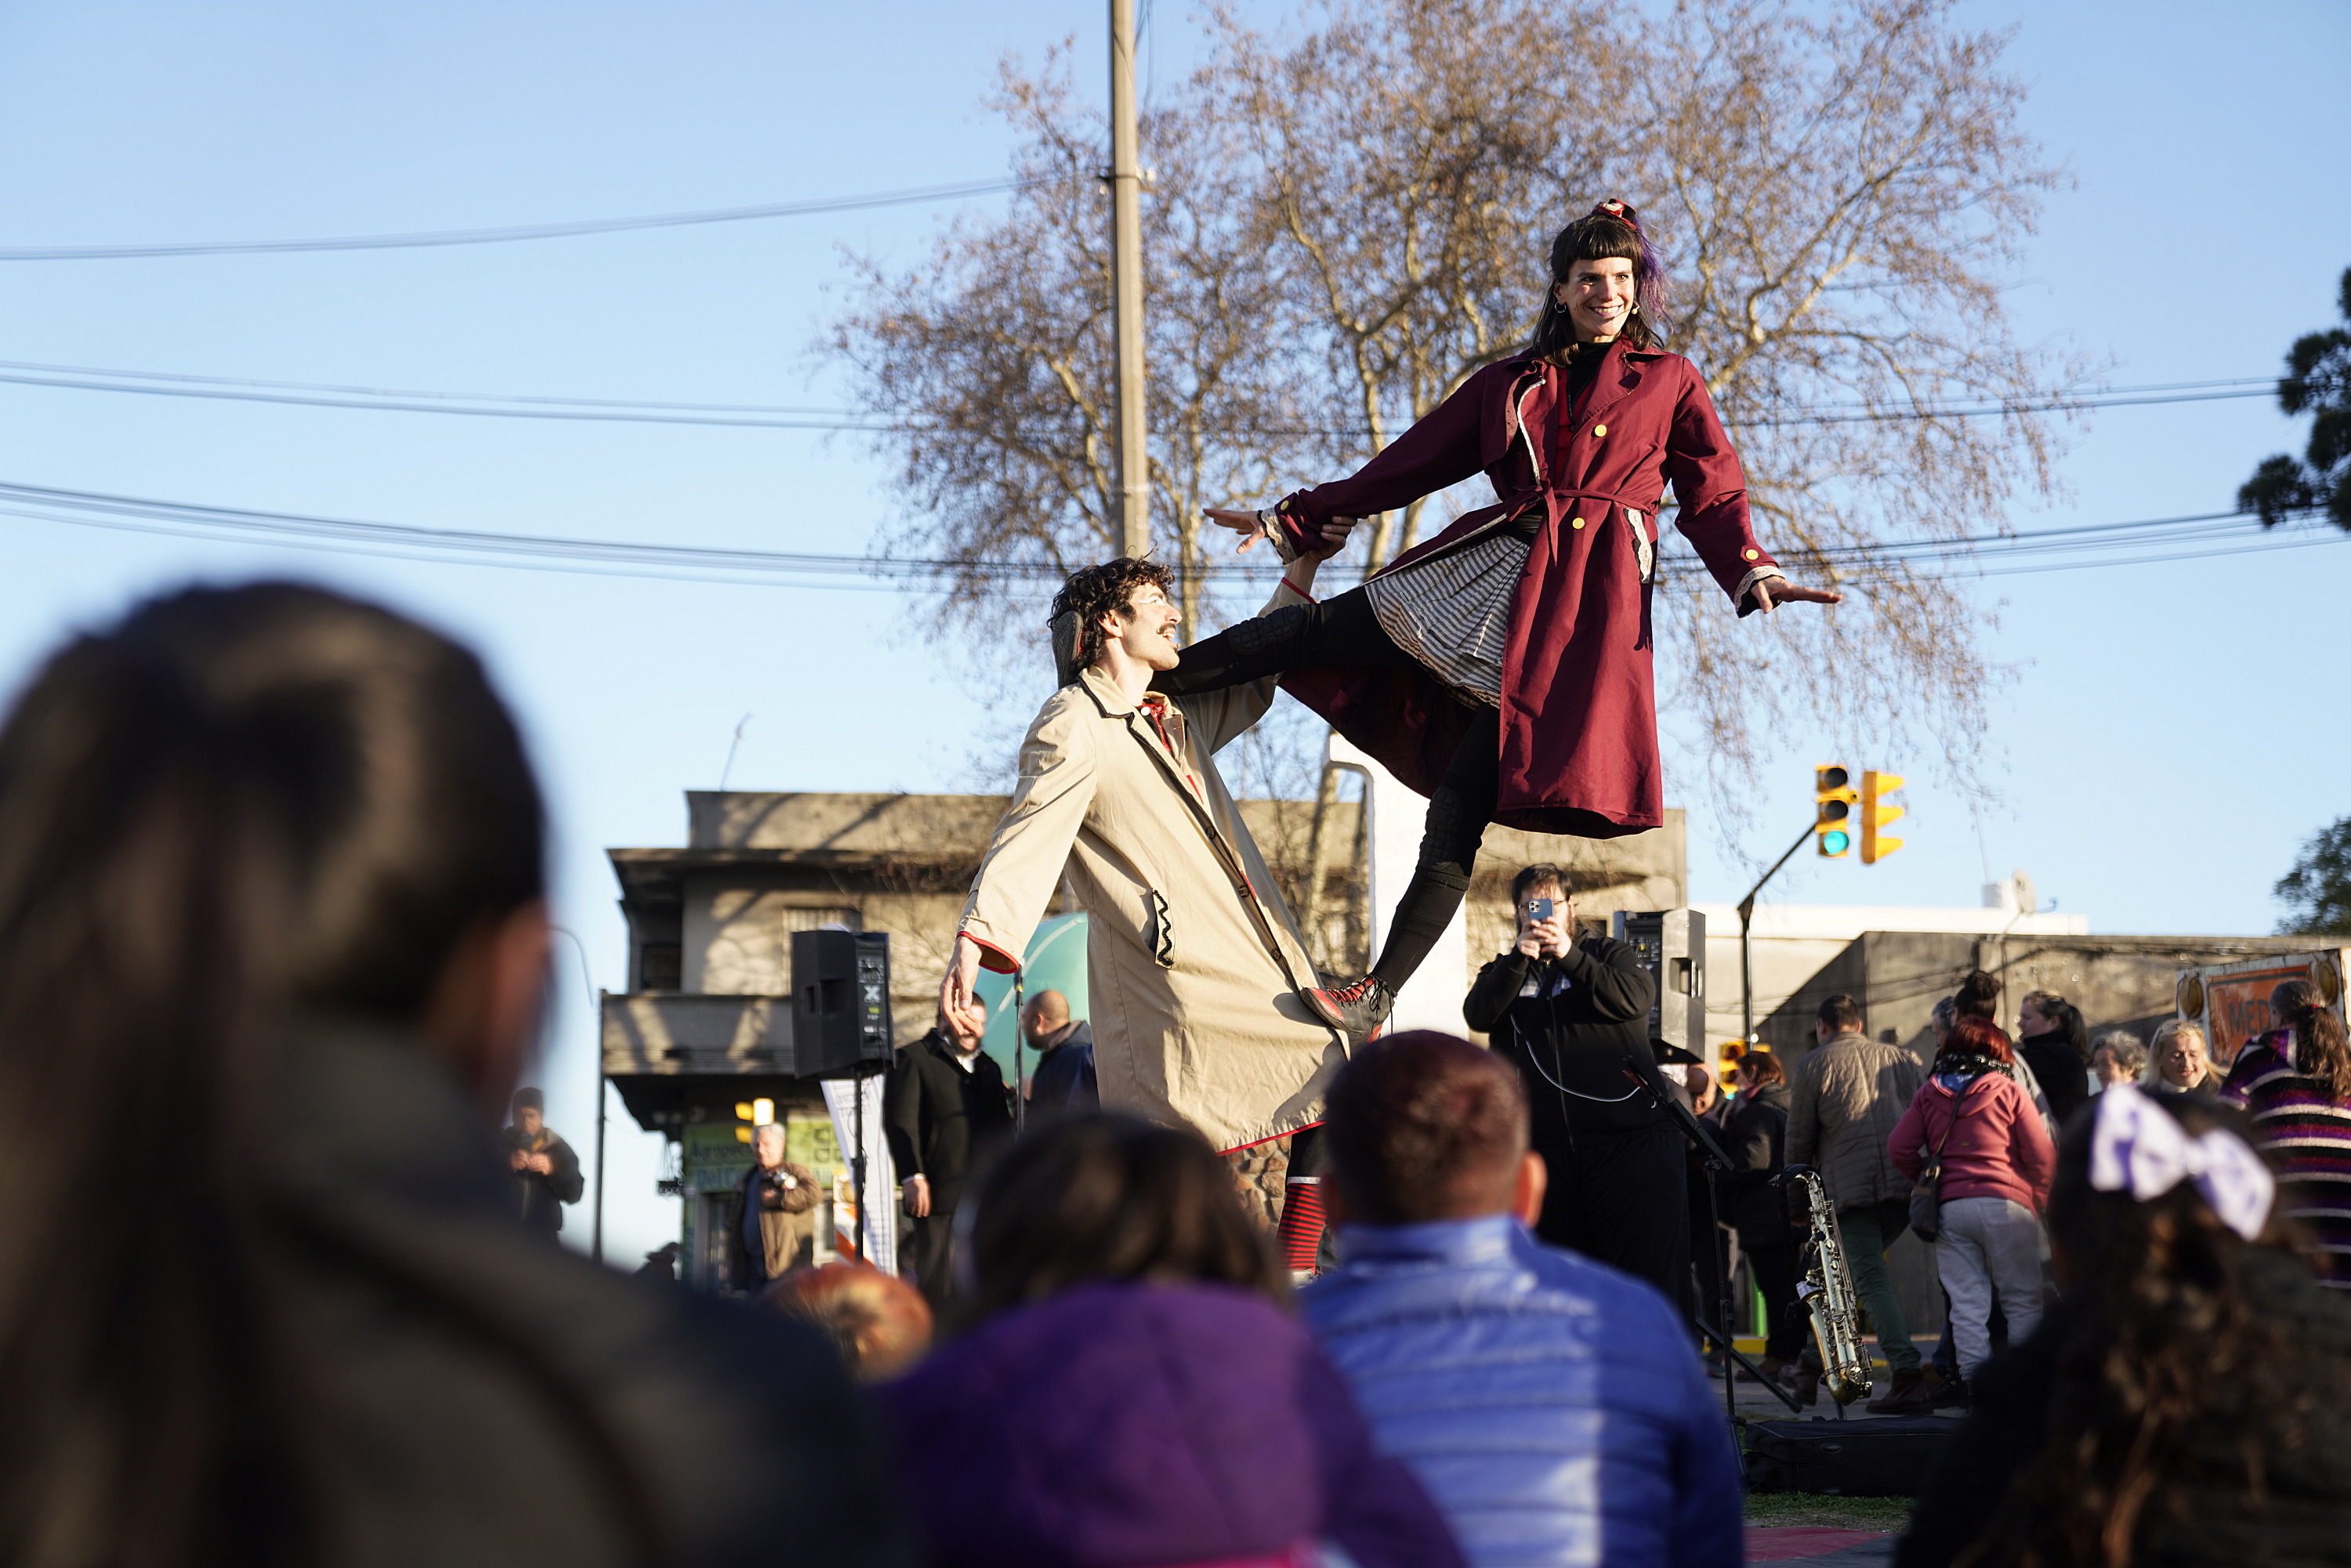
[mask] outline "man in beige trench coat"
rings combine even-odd
[[[1178,699],[1148,692],[1151,674],[1180,662],[1165,567],[1123,558],[1073,574],[1054,608],[1081,610],[1080,674],[1046,702],[1023,741],[1019,785],[972,884],[941,996],[951,1013],[966,1006],[979,967],[1011,973],[1064,876],[1087,915],[1090,1004],[1102,1103],[1162,1121],[1187,1121],[1227,1152],[1320,1123],[1324,1088],[1346,1058],[1343,1040],[1311,1012],[1298,993],[1320,983],[1295,925],[1213,763],[1213,754],[1258,722],[1275,698],[1273,679]],[[1322,556],[1296,559],[1267,610],[1306,599],[1318,564],[1343,543],[1350,520],[1333,524]]]

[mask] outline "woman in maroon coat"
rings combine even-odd
[[[1194,645],[1154,685],[1177,695],[1285,673],[1284,686],[1432,802],[1418,864],[1370,976],[1306,998],[1334,1026],[1368,1034],[1459,906],[1488,822],[1598,839],[1643,831],[1663,821],[1649,621],[1658,508],[1669,482],[1678,501],[1677,525],[1742,616],[1791,601],[1837,603],[1840,594],[1789,583],[1752,534],[1740,466],[1693,365],[1661,348],[1662,271],[1629,206],[1612,200],[1563,229],[1551,247],[1552,294],[1528,351],[1485,368],[1351,478],[1294,493],[1270,514],[1212,508],[1210,517],[1248,536],[1270,538],[1286,561],[1320,546],[1332,521],[1394,509],[1484,471],[1498,496],[1344,595],[1256,618]]]

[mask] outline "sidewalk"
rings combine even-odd
[[[1749,1526],[1746,1532],[1746,1561],[1802,1563],[1813,1568],[1874,1568],[1892,1563],[1895,1536],[1892,1532],[1807,1526],[1775,1527]]]

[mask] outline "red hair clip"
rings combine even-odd
[[[1592,215],[1597,216],[1605,215],[1624,223],[1636,233],[1640,232],[1636,211],[1620,199],[1612,198],[1598,204],[1592,211]]]

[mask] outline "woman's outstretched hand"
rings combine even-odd
[[[1776,603],[1803,602],[1834,604],[1841,602],[1844,596],[1838,591],[1800,585],[1783,579],[1766,579],[1757,582],[1750,591],[1756,598],[1758,610],[1765,613],[1772,612]]]
[[[1205,508],[1205,515],[1208,519],[1242,536],[1237,550],[1244,554],[1261,538],[1257,511],[1250,509],[1217,507]],[[1343,549],[1353,530],[1362,519],[1352,517],[1332,517],[1322,527],[1322,544],[1321,548],[1302,552],[1306,558],[1319,562],[1329,559]]]

